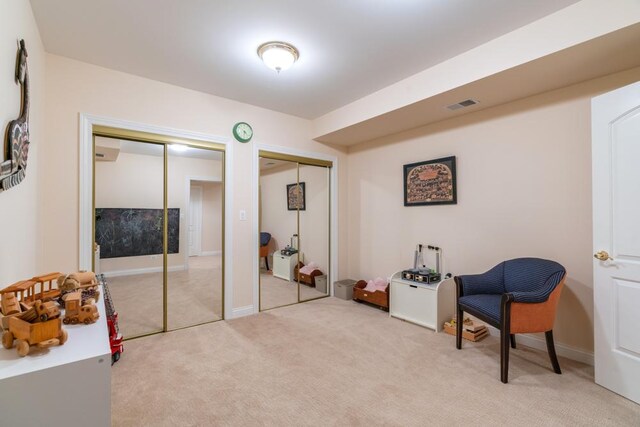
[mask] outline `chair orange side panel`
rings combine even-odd
[[[562,289],[565,281],[564,277],[549,296],[548,300],[542,303],[512,303],[511,308],[511,321],[510,330],[511,334],[524,333],[545,332],[553,329],[557,307]]]
[[[268,246],[261,246],[259,249],[259,257],[267,257],[268,255]]]

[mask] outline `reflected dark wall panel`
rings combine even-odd
[[[100,259],[151,255],[161,255],[163,251],[163,209],[111,208],[96,208],[95,239],[101,248]],[[171,207],[168,211],[168,253],[179,253],[180,209]]]

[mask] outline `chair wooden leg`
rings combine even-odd
[[[516,341],[515,334],[510,334],[510,338],[511,348],[516,349]]]
[[[511,303],[513,300],[513,296],[508,293],[502,295],[501,308],[501,326],[500,330],[501,344],[501,381],[506,384],[508,380],[509,360],[510,342],[515,344],[515,340],[510,333],[511,307]]]
[[[509,357],[510,344],[509,333],[503,329],[501,332],[501,381],[506,384],[508,381]]]
[[[556,353],[554,343],[552,330],[550,330],[545,332],[545,335],[548,352],[555,374],[562,374],[561,370]]]
[[[456,326],[456,347],[457,349],[461,349],[462,343],[462,338],[463,316],[463,310],[461,310],[458,305],[457,311]]]
[[[266,270],[268,271],[270,270],[269,268],[268,257],[265,257]]]

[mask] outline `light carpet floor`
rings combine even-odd
[[[499,379],[499,342],[494,336],[477,343],[465,342],[462,350],[455,350],[454,337],[390,318],[379,310],[350,301],[326,298],[241,318],[128,341],[122,359],[112,368],[112,423],[116,426],[303,426],[310,425],[335,426],[518,425],[539,426],[558,425],[640,426],[640,406],[597,386],[593,380],[593,367],[561,358],[562,376],[553,373],[546,353],[522,346],[512,352],[509,385],[502,384]]]
[[[261,310],[266,310],[277,307],[293,304],[298,302],[298,283],[272,276],[272,272],[261,269],[260,274],[260,299]],[[326,295],[326,293],[321,293],[316,288],[302,284],[300,287],[300,300],[304,301],[321,297]]]
[[[221,256],[204,256],[202,257],[189,257],[189,269],[185,270],[168,272],[168,312],[167,316],[169,330],[222,319],[222,279]],[[106,278],[118,316],[119,329],[125,338],[163,330],[163,281],[162,272]]]
[[[168,329],[176,329],[222,319],[222,281],[221,256],[189,257],[189,270],[168,272]],[[161,331],[163,327],[163,313],[162,272],[126,276],[112,277],[107,279],[116,310],[119,315],[119,329],[125,338]],[[297,283],[273,277],[271,273],[261,269],[261,308],[265,310],[298,302]],[[301,284],[300,297],[302,301],[325,296],[314,288]]]

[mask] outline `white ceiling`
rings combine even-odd
[[[238,0],[30,0],[46,50],[51,53],[306,118],[315,118],[576,2],[572,0]],[[293,44],[300,50],[300,59],[293,67],[279,75],[264,66],[256,54],[257,45],[270,40],[282,40]]]
[[[268,171],[279,167],[290,166],[294,168],[296,167],[297,163],[288,161],[272,159],[261,157],[259,159],[259,167],[261,172]]]

